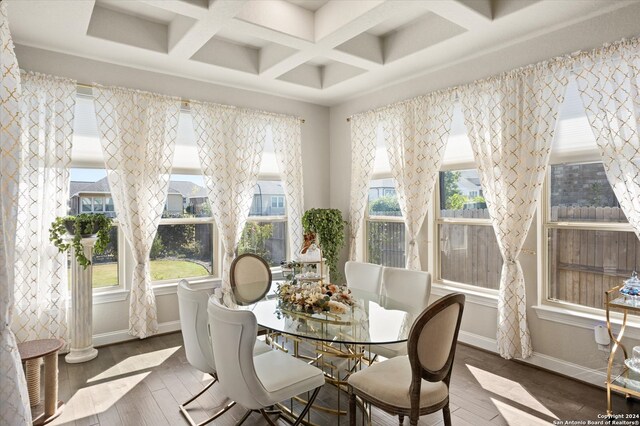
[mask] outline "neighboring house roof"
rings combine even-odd
[[[195,183],[188,181],[172,181],[169,182],[169,194],[179,194],[186,198],[207,198],[207,189]],[[76,196],[81,194],[94,193],[110,193],[110,188],[106,177],[95,182],[85,182],[71,181],[70,192],[71,196]],[[284,190],[280,181],[261,181],[255,185],[254,193],[265,195],[284,195]]]
[[[284,190],[280,181],[261,181],[257,183],[254,189],[254,194],[269,195],[284,195]]]
[[[86,182],[70,181],[70,197],[77,196],[84,194],[97,193],[110,194],[110,188],[107,176],[95,182]],[[170,181],[170,184],[168,194],[181,194],[181,192],[177,190],[172,188],[172,184],[175,181]]]
[[[85,187],[92,184],[93,182],[72,181],[70,183],[70,196],[73,196],[77,194]]]
[[[169,184],[169,193],[180,193],[183,197],[190,198],[196,196],[206,190],[197,184],[189,181],[176,181],[172,180]],[[206,196],[206,191],[204,195],[201,196]]]

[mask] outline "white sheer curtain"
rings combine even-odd
[[[22,426],[31,425],[32,420],[26,382],[14,334],[11,329],[11,321],[14,302],[14,285],[15,233],[17,221],[18,188],[19,182],[19,163],[21,154],[20,133],[20,75],[9,27],[6,9],[6,2],[0,2],[0,67],[2,74],[0,81],[0,220],[0,313],[0,381],[0,400],[2,404],[0,411],[0,424]]]
[[[361,230],[368,198],[368,190],[374,167],[376,145],[378,134],[378,120],[376,112],[372,111],[358,114],[351,117],[351,182],[349,227],[350,231],[349,246],[349,260],[363,260],[363,249],[361,240],[359,236]]]
[[[383,125],[383,134],[396,187],[399,205],[403,216],[407,233],[408,249],[406,260],[406,268],[420,270],[421,266],[418,247],[416,240],[427,212],[435,182],[439,172],[452,122],[454,95],[454,91],[443,91],[412,99],[406,102],[394,105],[384,110],[380,114]]]
[[[68,330],[67,306],[68,290],[67,254],[59,252],[49,241],[49,228],[56,217],[68,215],[69,184],[70,176],[69,170],[76,96],[76,84],[72,80],[28,72],[21,75],[22,91],[20,103],[22,118],[20,181],[18,205],[18,221],[16,233],[15,292],[16,303],[15,307],[13,329],[19,342],[47,338],[67,338]]]
[[[269,121],[267,115],[258,112],[214,104],[191,101],[191,111],[201,165],[212,211],[224,248],[222,279],[222,295],[225,305],[233,307],[235,303],[230,287],[230,269],[251,205],[254,187],[257,181]]]
[[[299,118],[295,117],[276,116],[271,119],[271,129],[276,157],[286,196],[288,239],[289,252],[293,255],[301,249],[303,241],[303,229],[301,221],[304,209],[303,176],[301,137],[301,123]]]
[[[156,302],[152,287],[149,259],[150,252],[164,208],[168,189],[176,140],[181,99],[123,88],[105,87],[95,85],[94,90],[94,99],[100,137],[110,189],[114,202],[117,220],[132,250],[135,261],[130,295],[129,334],[142,338],[156,333],[158,328]]]
[[[565,66],[557,62],[545,63],[472,84],[461,89],[461,97],[466,124],[497,241],[504,261],[501,276],[498,306],[498,350],[502,357],[509,359],[519,355],[523,358],[529,357],[533,351],[527,323],[525,284],[522,269],[518,258],[532,220],[546,171],[558,110],[567,83]]]
[[[607,176],[622,209],[640,239],[640,40],[634,39],[613,44],[581,57],[576,68],[576,76],[581,97],[584,105],[600,151]]]

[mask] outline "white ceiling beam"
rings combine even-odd
[[[402,9],[412,10],[421,9],[420,3],[414,1],[382,0],[358,2],[339,2],[334,0],[328,3],[316,12],[316,24],[323,28],[320,33],[321,38],[316,37],[316,43],[309,48],[292,55],[270,67],[261,67],[261,76],[268,78],[276,78],[316,57],[333,55],[332,50],[336,47],[361,34],[371,28],[386,20],[391,13],[396,13]],[[346,13],[350,20],[346,21],[339,16],[344,12],[341,8],[333,5],[350,5],[363,3]],[[330,25],[331,17],[340,22],[341,26]],[[358,66],[367,64],[360,61],[358,65],[349,60],[349,65]],[[330,15],[324,12],[325,8],[330,11]],[[324,17],[318,19],[318,14]],[[332,33],[326,33],[330,28]],[[355,16],[356,11],[361,14]]]
[[[313,46],[313,42],[292,36],[292,35],[269,28],[263,27],[243,20],[233,19],[230,25],[234,30],[249,36],[266,40],[270,42],[281,44],[281,45],[298,50],[306,49]]]
[[[169,45],[169,55],[181,59],[189,59],[201,48],[219,31],[230,22],[233,17],[240,13],[247,0],[214,0],[209,6],[207,13],[201,17],[188,29],[184,33],[181,37],[173,36],[168,38],[174,43]]]

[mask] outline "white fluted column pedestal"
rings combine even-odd
[[[98,354],[97,349],[93,348],[92,335],[93,335],[92,318],[92,265],[85,268],[77,262],[74,251],[72,253],[72,266],[71,310],[70,327],[70,351],[65,357],[66,363],[79,363],[88,361],[94,359]],[[93,248],[98,238],[92,238],[83,238],[81,241],[85,258],[92,259]]]

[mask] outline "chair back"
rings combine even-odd
[[[253,351],[256,340],[257,330],[257,323],[254,315],[251,311],[230,309],[222,305],[212,297],[208,305],[208,313],[211,331],[212,341],[225,343],[212,346],[217,365],[217,375],[224,394],[230,399],[248,409],[259,409],[266,405],[261,403],[268,399],[264,396],[268,394],[256,374],[253,358]]]
[[[345,265],[345,275],[348,287],[373,293],[380,294],[382,285],[382,276],[383,266],[369,263],[351,261],[347,261]]]
[[[264,298],[271,286],[272,278],[271,270],[265,260],[259,256],[251,253],[246,253],[235,258],[231,264],[230,273],[230,280],[231,286],[236,302],[240,305],[252,304]]]
[[[195,290],[190,287],[188,282],[184,279],[179,282],[177,291],[179,306],[179,315],[186,356],[189,363],[200,371],[212,374],[216,372],[215,361],[213,354],[212,345],[209,335],[208,326],[207,306],[208,300],[212,293],[212,290]]]
[[[382,292],[384,296],[411,307],[417,312],[421,312],[428,306],[431,286],[431,277],[429,272],[412,270],[401,268],[384,267],[382,275]]]
[[[465,295],[458,293],[454,293],[443,297],[432,304],[416,319],[409,333],[408,346],[408,354],[412,369],[413,383],[419,384],[419,377],[431,382],[436,382],[444,380],[448,385],[455,352],[456,344],[465,302]]]

